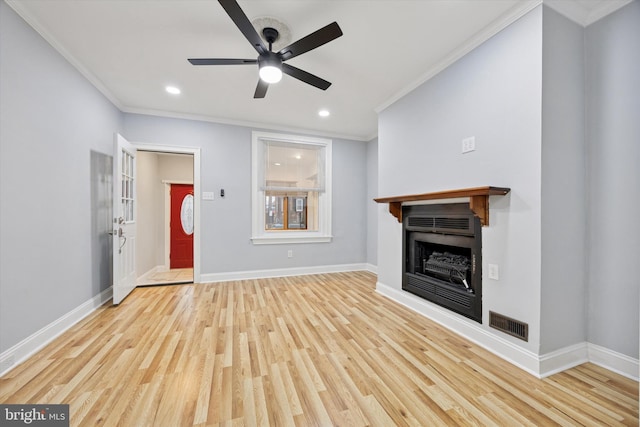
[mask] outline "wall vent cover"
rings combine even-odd
[[[474,225],[473,216],[467,215],[450,215],[434,216],[412,215],[408,217],[407,226],[411,228],[421,228],[425,230],[415,230],[418,231],[433,232],[440,233],[455,234],[474,235]]]
[[[528,324],[508,317],[491,311],[489,311],[489,326],[528,342]]]

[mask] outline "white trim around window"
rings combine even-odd
[[[331,167],[332,159],[332,140],[328,139],[294,135],[253,131],[252,136],[252,230],[251,239],[253,244],[258,245],[267,244],[322,243],[331,242],[332,238],[331,229],[332,171]],[[271,142],[276,141],[286,143],[322,146],[325,152],[324,171],[325,186],[323,191],[319,193],[318,208],[318,231],[284,230],[265,230],[265,191],[261,189],[262,185],[261,180],[265,163],[262,155],[263,151],[263,146],[267,141]]]

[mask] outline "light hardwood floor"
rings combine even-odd
[[[165,271],[156,272],[138,279],[137,286],[153,286],[167,284],[181,284],[193,282],[193,268],[181,268],[179,269],[172,269]]]
[[[358,272],[245,281],[138,288],[118,307],[104,306],[0,380],[0,403],[69,403],[72,425],[171,426],[239,425],[308,426],[480,425],[513,426],[583,425],[594,426],[638,425],[638,383],[588,363],[541,381],[425,318],[375,293],[375,275]]]

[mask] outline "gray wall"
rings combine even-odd
[[[586,222],[587,217],[585,184],[584,99],[584,29],[551,9],[545,6],[543,10],[542,93],[542,193],[541,216],[542,221],[541,332],[540,353],[544,354],[571,345],[585,342],[587,337],[586,304]]]
[[[367,241],[366,262],[373,266],[377,266],[377,242],[378,204],[372,200],[378,196],[378,139],[376,138],[367,143],[366,156],[367,154],[367,164],[366,168],[367,176],[366,180],[367,184],[367,195],[366,199],[367,207]]]
[[[110,162],[109,157],[113,150],[113,133],[122,129],[122,114],[109,102],[64,59],[4,3],[0,3],[0,205],[0,352],[5,350],[89,300],[111,285],[109,245],[105,243],[103,234],[106,225],[98,223],[91,218],[104,218],[104,194],[100,195],[99,182]]]
[[[640,256],[640,233],[635,225],[640,208],[640,3],[635,1],[586,29],[586,81],[589,203],[589,228],[588,241],[589,253],[588,272],[589,342],[638,358],[638,307],[639,291],[637,267]]]
[[[508,27],[448,68],[379,114],[379,196],[391,196],[489,185],[511,187],[511,193],[503,197],[491,197],[490,227],[483,227],[483,328],[490,334],[499,334],[487,325],[489,309],[529,323],[529,342],[503,337],[534,352],[539,351],[541,248],[540,243],[541,153],[542,9],[538,7]],[[379,212],[378,265],[378,279],[381,284],[401,290],[401,226],[382,206]],[[476,137],[476,151],[461,155],[461,140],[470,136]],[[489,280],[486,275],[488,263],[499,264],[500,281]]]
[[[333,139],[333,199],[332,203],[333,239],[332,243],[284,245],[253,245],[250,240],[251,226],[251,129],[242,127],[219,124],[132,114],[125,114],[124,125],[125,129],[124,136],[131,141],[151,144],[194,147],[201,147],[201,173],[202,191],[215,192],[216,198],[212,201],[203,201],[201,205],[201,250],[202,274],[360,263],[366,262],[367,225],[366,220],[366,188],[367,142]],[[287,258],[287,250],[294,250],[293,258]],[[219,198],[219,191],[225,188],[225,198]]]

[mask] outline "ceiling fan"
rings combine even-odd
[[[277,52],[272,52],[272,46],[279,36],[279,32],[275,28],[267,27],[261,30],[269,45],[268,49],[254,27],[235,0],[218,0],[229,16],[243,34],[259,54],[257,59],[200,58],[187,59],[192,65],[235,65],[258,64],[260,77],[253,98],[264,98],[270,83],[277,83],[281,78],[283,72],[301,81],[323,90],[327,90],[331,83],[319,77],[283,62],[321,46],[343,35],[338,23],[334,22],[314,32],[291,44]]]

